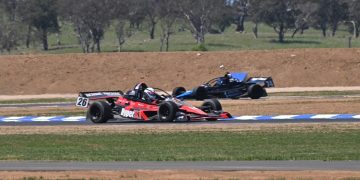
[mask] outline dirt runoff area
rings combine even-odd
[[[352,171],[201,171],[189,170],[191,171],[177,170],[135,170],[133,171],[74,171],[54,172],[50,171],[46,172],[24,172],[20,171],[12,172],[2,171],[0,175],[4,180],[9,179],[34,179],[38,178],[47,179],[122,179],[126,180],[143,179],[170,180],[179,180],[185,179],[189,180],[210,179],[208,180],[217,179],[227,179],[231,180],[244,179],[249,180],[254,179],[258,180],[281,179],[296,179],[294,180],[303,179],[315,179],[319,180],[338,179],[358,179],[355,177],[360,177],[360,172]]]
[[[73,54],[55,55],[26,55],[0,56],[0,95],[52,94],[76,93],[80,91],[103,90],[123,90],[131,88],[138,82],[145,82],[154,87],[170,90],[177,86],[183,86],[187,88],[192,88],[214,77],[221,76],[227,71],[246,71],[251,76],[272,76],[277,87],[307,87],[330,86],[360,86],[359,70],[360,66],[360,49],[300,49],[245,51],[221,52],[174,52],[164,53],[154,52],[132,53]],[[225,69],[219,69],[223,65]]]

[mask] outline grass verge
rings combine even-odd
[[[275,49],[298,48],[347,48],[349,44],[348,39],[351,35],[348,30],[347,26],[343,25],[339,26],[335,36],[324,38],[320,30],[312,29],[306,30],[304,34],[298,34],[293,38],[290,37],[292,33],[285,33],[285,43],[278,43],[278,36],[272,28],[264,24],[259,24],[258,29],[258,38],[254,38],[252,31],[254,24],[251,22],[245,22],[245,33],[236,33],[236,25],[233,25],[220,34],[206,34],[204,48],[210,51],[233,51],[244,50]],[[49,35],[49,51],[42,51],[40,42],[34,42],[34,47],[28,48],[21,46],[17,50],[12,52],[14,54],[41,53],[59,54],[68,53],[80,53],[82,52],[75,33],[71,24],[63,21],[61,29],[60,40],[62,45],[58,46],[57,43],[58,38],[54,33]],[[127,38],[122,51],[129,52],[155,52],[160,50],[160,43],[161,31],[158,25],[155,32],[155,39],[150,39],[146,24],[141,29],[137,31],[129,38]],[[175,32],[171,35],[169,43],[169,51],[189,51],[193,49],[197,50],[197,44],[190,31],[186,30],[187,31]],[[105,33],[101,43],[102,52],[118,52],[118,44],[114,25],[111,25]],[[360,39],[352,39],[352,47],[356,48],[360,47]]]
[[[171,161],[242,160],[360,160],[360,153],[358,150],[360,147],[360,130],[355,130],[339,131],[335,130],[303,132],[282,131],[270,132],[198,132],[146,133],[118,133],[108,134],[102,133],[96,134],[74,135],[58,135],[54,134],[42,135],[1,135],[0,140],[1,144],[0,149],[0,160],[55,160],[78,161]]]

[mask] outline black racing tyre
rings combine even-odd
[[[181,94],[186,92],[186,89],[183,87],[176,87],[175,89],[174,87],[172,94],[173,96],[177,96]]]
[[[249,86],[248,89],[248,96],[252,99],[258,99],[264,95],[264,91],[263,87],[259,86],[261,85],[255,84],[253,84]]]
[[[206,88],[202,86],[200,86],[196,88],[193,90],[193,95],[196,100],[203,100],[207,98],[208,97],[208,93]]]
[[[205,112],[210,113],[214,111],[222,111],[222,107],[220,103],[217,99],[207,99],[203,102],[202,107],[204,108]]]
[[[159,107],[158,113],[158,117],[159,121],[166,122],[170,122],[174,121],[174,120],[176,116],[177,110],[178,112],[178,107],[174,102],[170,101],[166,101],[162,103],[161,103]]]
[[[103,101],[96,101],[90,105],[89,109],[88,109],[86,118],[88,121],[92,121],[94,123],[106,123],[108,120],[113,118],[111,107],[109,104]]]

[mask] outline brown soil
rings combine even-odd
[[[221,52],[208,52],[204,53],[190,52],[156,53],[118,53],[84,54],[46,55],[28,55],[0,56],[0,93],[4,95],[27,94],[66,93],[76,93],[80,91],[128,89],[138,82],[145,82],[152,86],[170,90],[177,86],[184,86],[188,88],[192,88],[209,79],[224,74],[224,70],[219,69],[219,65],[225,65],[227,71],[247,71],[252,76],[272,76],[277,87],[303,87],[326,86],[360,86],[360,75],[358,71],[360,67],[360,49],[290,49],[290,50]]]
[[[132,179],[143,179],[172,180],[185,179],[189,180],[208,179],[254,179],[258,180],[265,179],[315,179],[323,180],[332,179],[356,179],[360,177],[360,172],[354,171],[196,171],[192,170],[188,171],[184,170],[134,170],[132,171],[68,171],[54,172],[50,171],[44,172],[22,172],[24,171],[8,172],[4,171],[0,173],[1,179],[26,179],[23,177],[36,177],[46,179]]]

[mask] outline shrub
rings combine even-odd
[[[192,51],[208,51],[208,50],[204,44],[200,44],[196,45],[196,46],[192,48]]]

